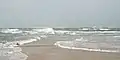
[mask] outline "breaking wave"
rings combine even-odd
[[[14,29],[1,29],[0,32],[5,33],[10,33],[14,34],[18,33],[22,33],[35,34],[40,34],[38,33],[47,34],[62,34],[75,35],[88,34],[120,34],[120,31],[106,31],[108,30],[102,31],[89,31],[79,30],[73,31],[75,30],[71,31],[73,30],[64,30],[66,29],[62,30],[57,29],[59,30],[57,30],[53,28],[34,28],[30,30],[16,29],[18,28]],[[27,28],[26,27],[26,29],[27,29]]]
[[[14,33],[12,34],[17,33],[22,33],[22,31],[18,29],[2,29],[1,32],[4,33]]]
[[[33,29],[33,31],[40,33],[44,33],[51,34],[55,34],[54,29],[52,28],[42,28],[44,29],[40,28],[42,29]]]

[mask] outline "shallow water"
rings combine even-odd
[[[60,41],[56,42],[56,45],[61,46],[59,47],[65,48],[65,47],[69,49],[77,49],[84,50],[93,51],[97,51],[108,52],[106,51],[102,51],[104,50],[108,50],[110,52],[114,51],[119,52],[120,52],[120,39],[118,38],[113,37],[115,36],[101,36],[96,35],[92,36],[81,36],[81,38],[78,38],[74,40],[70,41]]]

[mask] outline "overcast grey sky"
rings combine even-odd
[[[120,0],[0,0],[0,27],[47,27],[45,26],[52,27],[73,27],[90,26],[95,26],[93,25],[100,26],[118,27],[120,27]]]

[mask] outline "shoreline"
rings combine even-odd
[[[28,54],[28,56],[27,60],[81,60],[79,59],[86,60],[120,60],[120,54],[115,53],[111,53],[97,52],[86,51],[78,50],[74,50],[61,48],[54,45],[54,42],[56,41],[52,40],[39,40],[41,41],[37,41],[23,45],[21,46],[22,50],[22,52],[26,54],[27,56]],[[36,45],[38,46],[33,46]],[[30,46],[27,46],[28,45]]]
[[[59,47],[68,49],[79,50],[91,51],[96,52],[102,52],[115,53],[119,53],[120,51],[114,50],[108,50],[96,49],[84,48],[79,48],[66,46],[63,46],[59,43],[64,42],[70,42],[68,41],[57,41],[54,45],[58,46]]]

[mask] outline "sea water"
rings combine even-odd
[[[119,52],[120,50],[120,31],[118,30],[119,31],[114,30],[108,31],[107,30],[103,31],[87,31],[81,30],[78,28],[58,28],[60,29],[56,28],[21,28],[3,29],[1,27],[0,32],[0,60],[26,60],[28,56],[21,52],[23,50],[17,45],[23,45],[27,43],[30,43],[36,41],[41,40],[41,38],[48,38],[53,37],[62,41],[55,41],[57,42],[53,45],[55,45],[62,48],[70,49],[85,50],[89,51],[106,52]],[[58,36],[62,36],[63,37],[58,37]]]
[[[90,51],[105,52],[116,52],[120,53],[120,37],[108,36],[104,35],[100,36],[102,35],[93,35],[89,36],[81,36],[80,38],[74,39],[71,41],[58,41],[53,45],[55,45],[62,48],[72,49],[83,50]]]
[[[31,30],[14,29],[1,29],[0,32],[0,60],[26,60],[28,56],[20,51],[22,51],[23,50],[19,47],[18,46],[18,45],[22,45],[28,43],[34,42],[35,41],[40,40],[41,37],[38,35],[36,35],[38,34]]]
[[[120,53],[120,32],[118,29],[117,31],[113,29],[114,30],[106,31],[108,30],[103,31],[97,30],[90,30],[92,31],[88,30],[84,31],[82,30],[78,31],[80,30],[75,31],[74,29],[74,31],[68,30],[70,31],[66,30],[68,31],[62,30],[64,31],[58,30],[57,33],[59,32],[59,34],[61,34],[66,35],[64,34],[69,35],[67,34],[74,36],[79,36],[81,37],[72,40],[64,41],[57,41],[54,45],[58,46],[59,47],[69,49],[84,50],[88,51],[103,52],[109,52]]]

